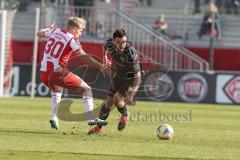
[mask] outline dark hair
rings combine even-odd
[[[121,38],[127,35],[126,34],[126,33],[124,29],[123,28],[119,28],[118,30],[117,28],[113,34],[113,39],[117,38]]]

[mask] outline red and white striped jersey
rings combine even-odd
[[[45,32],[45,37],[49,38],[48,39],[47,43],[46,43],[43,57],[41,63],[40,71],[45,71],[43,72],[50,71],[54,71],[61,66],[66,66],[70,57],[72,52],[77,52],[77,51],[82,49],[82,48],[77,38],[76,38],[70,33],[62,29],[56,28],[58,29],[53,29]]]

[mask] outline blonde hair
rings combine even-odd
[[[85,28],[86,22],[83,18],[75,17],[70,17],[68,18],[67,27],[69,28],[73,28],[77,27],[78,28],[83,28],[81,27]]]

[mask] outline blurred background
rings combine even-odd
[[[65,27],[68,16],[76,16],[85,18],[87,22],[87,26],[80,41],[85,51],[97,56],[101,59],[103,54],[102,49],[104,41],[109,37],[111,37],[114,30],[119,27],[123,27],[127,30],[128,38],[136,48],[141,56],[144,64],[144,69],[150,72],[153,69],[149,63],[162,63],[168,67],[169,73],[163,79],[173,84],[175,89],[168,95],[158,96],[159,92],[151,93],[146,87],[142,89],[146,100],[173,101],[213,103],[240,103],[240,78],[239,74],[240,66],[240,29],[240,4],[239,0],[130,0],[0,0],[0,10],[1,66],[0,95],[21,96],[28,96],[32,94],[34,96],[49,96],[49,90],[39,81],[38,69],[34,68],[34,64],[39,64],[42,54],[45,42],[36,38],[35,34],[37,29],[42,27],[46,27],[55,20],[58,27]],[[145,82],[150,84],[160,85],[158,81],[161,76],[157,74],[149,76],[154,80]],[[100,77],[100,79],[95,85],[99,87],[104,83],[103,87],[107,87],[107,81]],[[36,85],[33,90],[31,88],[36,80]],[[36,50],[37,59],[33,57]],[[155,98],[150,97],[155,94]]]

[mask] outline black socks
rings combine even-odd
[[[119,108],[121,107],[117,107],[118,111],[124,116],[128,114],[127,109],[127,107],[125,106],[123,107]]]

